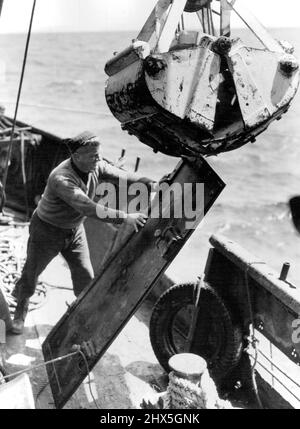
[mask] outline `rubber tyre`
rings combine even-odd
[[[238,323],[235,323],[232,314],[230,310],[224,301],[212,287],[205,282],[201,290],[199,313],[194,343],[191,352],[195,353],[206,359],[211,376],[216,381],[221,382],[233,369],[238,363],[241,357],[243,348],[242,330]],[[168,364],[169,359],[175,354],[183,352],[184,338],[181,345],[177,337],[174,329],[179,323],[180,312],[189,306],[191,309],[195,301],[196,283],[179,284],[172,287],[162,295],[155,305],[152,314],[150,324],[150,339],[155,354],[159,362],[166,371],[170,371]],[[181,320],[181,325],[188,331],[188,325],[187,321]]]

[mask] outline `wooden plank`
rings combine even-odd
[[[91,370],[141,304],[191,235],[193,230],[187,228],[185,215],[179,219],[175,216],[178,205],[182,203],[182,197],[171,202],[171,218],[154,218],[150,216],[145,228],[138,233],[131,233],[119,249],[103,268],[92,283],[81,295],[73,305],[52,330],[43,344],[43,350],[45,361],[69,353],[74,344],[82,345],[86,341],[91,342],[96,352],[94,357],[88,359],[88,363]],[[191,159],[181,162],[169,178],[171,184],[204,183],[204,215],[208,211],[225,186],[223,182],[210,167],[204,159]],[[81,358],[76,357],[47,367],[48,374],[56,406],[62,408],[87,375],[85,366]],[[174,227],[181,238],[178,242],[170,239],[169,243],[162,239],[161,232]],[[196,225],[200,222],[203,216],[203,206],[197,214]],[[152,209],[152,213],[160,204],[157,196]],[[189,196],[194,198],[195,194],[191,190]]]

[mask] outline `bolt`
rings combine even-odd
[[[241,389],[242,385],[241,381],[237,381],[234,387],[237,391],[238,390]]]
[[[289,76],[299,69],[299,64],[295,58],[291,55],[285,55],[280,61],[280,70],[285,74],[288,76]]]
[[[232,46],[232,42],[230,38],[223,36],[222,36],[216,40],[212,45],[212,50],[216,53],[222,55],[227,55],[230,50]]]
[[[156,238],[159,238],[161,235],[161,230],[159,229],[157,229],[154,234],[155,239]]]
[[[258,329],[262,331],[264,330],[264,327],[263,322],[260,322],[258,326]]]

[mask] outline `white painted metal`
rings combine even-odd
[[[156,57],[162,60],[166,66],[157,76],[152,77],[146,74],[146,79],[147,85],[152,96],[158,104],[171,113],[182,119],[187,118],[196,124],[209,131],[213,130],[217,100],[217,95],[221,77],[220,72],[220,57],[209,49],[209,44],[206,37],[204,43],[196,48],[191,48],[162,54]]]
[[[181,19],[182,14],[186,5],[186,0],[174,0],[171,6],[170,11],[166,20],[163,28],[158,42],[156,52],[161,53],[168,52],[175,34],[177,26]]]
[[[209,51],[206,54],[206,60],[202,67],[202,69],[199,74],[200,79],[198,81],[194,91],[185,116],[190,119],[192,123],[198,124],[208,131],[213,131],[215,121],[215,117],[219,86],[221,82],[222,77],[220,73],[220,65],[221,61],[219,56]]]
[[[230,52],[228,62],[235,82],[236,90],[244,122],[247,127],[253,127],[263,122],[281,108],[289,104],[295,95],[298,86],[299,78],[299,71],[295,71],[291,76],[286,76],[280,69],[279,65],[280,61],[284,56],[280,53],[276,53],[268,51],[247,48],[241,41],[237,41]]]
[[[220,35],[222,36],[229,37],[231,33],[230,23],[231,19],[232,7],[228,4],[227,0],[220,0],[220,8],[221,12],[220,17]]]
[[[159,36],[161,29],[161,24],[164,23],[166,13],[171,3],[171,0],[159,0],[139,34],[137,38],[139,40],[149,42],[155,32]]]

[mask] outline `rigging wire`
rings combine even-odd
[[[51,110],[68,112],[98,116],[110,116],[111,118],[111,115],[109,111],[92,111],[81,109],[76,109],[69,107],[59,107],[52,105],[43,104],[27,103],[19,103],[20,106],[31,107],[41,109],[47,109]],[[3,102],[5,104],[12,104],[13,102],[8,100]]]
[[[83,359],[85,364],[88,377],[88,382],[89,390],[95,406],[98,410],[99,409],[101,408],[99,407],[93,392],[92,389],[92,383],[90,375],[90,372],[87,360],[85,354],[81,351],[83,350],[79,349],[78,352],[81,356]]]
[[[27,35],[27,37],[24,55],[20,80],[18,91],[17,100],[15,108],[13,124],[11,133],[10,137],[9,148],[6,159],[3,179],[3,183],[2,181],[4,191],[5,191],[7,180],[9,164],[11,156],[14,136],[16,125],[18,111],[24,78],[25,70],[26,66],[30,40],[31,36],[33,20],[35,11],[36,4],[36,0],[33,0],[33,4],[32,9],[30,21],[29,28]]]
[[[258,341],[255,335],[255,329],[254,314],[252,306],[251,296],[250,291],[248,274],[249,270],[252,265],[261,264],[266,264],[263,262],[252,262],[254,263],[249,263],[245,271],[245,282],[247,297],[249,313],[250,318],[251,322],[251,327],[252,333],[250,339],[250,343],[254,350],[254,362],[251,366],[251,374],[254,391],[259,408],[262,409],[264,408],[261,400],[257,385],[255,373],[255,368],[258,362],[258,354],[257,343]]]
[[[260,350],[258,350],[259,354],[260,354],[276,369],[290,381],[297,386],[300,390],[300,384],[296,381],[293,379],[277,365],[276,365],[274,361],[272,360],[267,356]],[[300,399],[298,399],[299,401],[300,403]]]
[[[31,366],[19,371],[6,375],[1,375],[1,380],[5,381],[12,378],[23,374],[28,373],[51,364],[57,363],[75,356],[79,354],[82,358],[85,364],[87,374],[88,378],[88,383],[91,396],[93,400],[94,404],[97,409],[101,409],[100,408],[96,400],[92,390],[92,380],[91,380],[89,367],[87,359],[85,355],[80,348],[78,350],[62,356],[50,360],[36,365]],[[48,383],[43,386],[43,388],[38,392],[38,396],[40,396],[42,392],[48,385]]]
[[[300,402],[300,398],[291,391],[283,382],[283,381],[278,378],[274,372],[269,369],[259,361],[257,361],[255,362],[259,365],[276,380],[280,385],[286,389],[288,393],[292,395],[298,402]],[[249,357],[250,357],[255,360],[255,357],[249,353],[248,352]]]
[[[13,373],[6,375],[2,377],[5,381],[13,377],[16,377],[25,373],[32,372],[32,371],[46,366],[50,364],[57,363],[79,354],[79,351],[76,351],[48,361],[35,365],[28,367],[22,370],[17,371]]]

